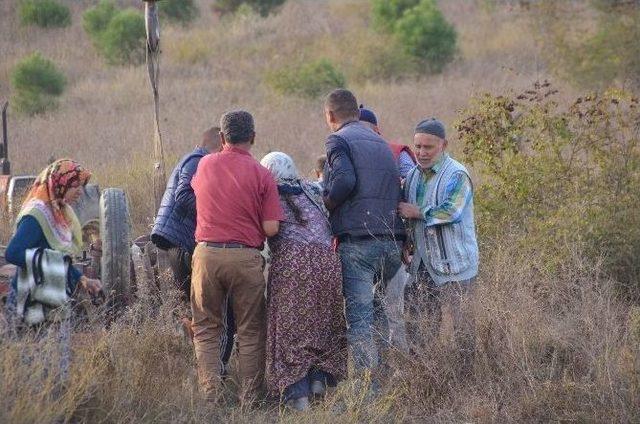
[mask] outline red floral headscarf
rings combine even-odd
[[[29,204],[31,200],[38,199],[50,206],[55,220],[58,225],[66,226],[70,224],[69,220],[63,210],[64,201],[64,197],[70,188],[82,186],[86,185],[92,174],[76,162],[69,159],[61,159],[52,163],[40,173],[26,197],[23,204],[23,208]]]

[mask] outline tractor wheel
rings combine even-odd
[[[100,235],[102,251],[101,264],[101,279],[111,307],[119,308],[127,304],[131,295],[130,254],[131,225],[127,201],[123,190],[116,188],[108,188],[103,191],[99,202],[100,220]]]

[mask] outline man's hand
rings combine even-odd
[[[99,279],[91,279],[86,277],[82,277],[80,281],[81,287],[88,293],[92,296],[96,296],[102,289],[102,285]]]
[[[416,205],[409,203],[404,202],[400,202],[398,208],[398,212],[402,218],[407,219],[422,219],[422,215],[420,209]]]
[[[401,256],[402,262],[406,265],[410,265],[413,258],[414,250],[413,252],[413,247],[410,243],[405,243],[402,250],[402,258]]]

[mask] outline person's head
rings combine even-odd
[[[299,175],[293,159],[288,155],[282,152],[270,152],[261,159],[260,163],[272,173],[278,184],[295,181],[299,180]]]
[[[448,143],[446,139],[446,134],[444,124],[440,121],[434,118],[430,118],[422,121],[416,126],[414,138],[414,148],[418,164],[424,169],[432,167],[441,157],[445,151]]]
[[[70,204],[76,201],[81,195],[83,189],[91,177],[91,173],[75,161],[68,159],[60,159],[47,166],[39,175],[34,182],[32,187],[26,197],[23,205],[25,205],[34,200],[39,200],[50,205],[54,210],[54,214],[64,204]]]
[[[249,112],[241,110],[226,113],[221,117],[220,124],[220,133],[223,144],[236,145],[253,145],[255,138],[255,130],[253,117]]]
[[[336,89],[329,94],[325,99],[324,108],[325,119],[327,124],[332,131],[336,131],[343,125],[346,123],[359,120],[359,113],[358,104],[354,95],[349,90],[343,89]]]
[[[220,132],[220,127],[212,127],[203,132],[200,144],[199,146],[208,152],[211,153],[217,152],[221,150],[222,144]]]
[[[317,180],[322,181],[324,178],[324,169],[327,159],[326,155],[320,155],[316,160],[315,169],[314,169],[316,176]]]
[[[364,107],[363,105],[360,105],[359,110],[359,118],[360,122],[368,126],[375,132],[380,135],[380,130],[379,130],[377,117],[373,111]]]

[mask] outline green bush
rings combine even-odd
[[[374,28],[381,31],[390,33],[394,31],[395,23],[401,18],[405,11],[414,7],[420,3],[420,0],[372,0],[372,17]]]
[[[85,31],[90,37],[94,43],[94,45],[99,43],[100,35],[107,27],[109,23],[118,12],[113,2],[108,0],[101,0],[99,4],[86,10],[83,15],[83,27]]]
[[[145,49],[145,27],[144,18],[141,13],[133,9],[118,10],[112,2],[107,0],[102,0],[98,5],[87,10],[83,16],[83,26],[98,51],[104,56],[108,63],[116,65],[135,64],[143,61]]]
[[[465,118],[457,125],[459,137],[464,147],[466,159],[479,175],[475,196],[480,237],[487,247],[499,243],[506,233],[519,235],[521,246],[512,246],[533,256],[542,255],[544,263],[537,265],[552,273],[557,272],[576,255],[585,256],[593,263],[603,263],[605,270],[618,282],[622,294],[636,299],[640,298],[640,213],[640,138],[630,130],[640,121],[640,101],[624,92],[610,92],[579,97],[568,109],[561,109],[553,99],[554,90],[545,82],[517,96],[493,96],[488,94],[476,99],[464,113]]]
[[[41,113],[54,108],[57,106],[57,98],[63,93],[66,86],[66,79],[63,73],[57,69],[54,63],[45,58],[38,52],[36,52],[20,61],[12,71],[10,79],[14,94],[12,102],[19,112],[30,115]]]
[[[59,3],[54,0],[23,0],[19,6],[19,12],[20,20],[22,25],[36,25],[44,28],[53,27],[66,27],[70,25],[71,21],[71,14],[68,7]]]
[[[140,63],[144,58],[144,49],[145,45],[144,41],[146,37],[144,19],[142,15],[137,11],[133,9],[127,9],[116,14],[102,34],[101,39],[102,50],[104,55],[109,63],[114,64]]]
[[[247,5],[262,16],[266,16],[272,12],[278,7],[285,3],[287,0],[215,0],[214,6],[214,10],[223,14],[234,13],[243,5]]]
[[[421,0],[418,5],[405,11],[402,16],[395,24],[394,31],[406,51],[413,56],[425,62],[428,69],[433,72],[440,72],[453,58],[456,51],[457,35],[455,29],[445,18],[437,6],[434,0]]]
[[[327,59],[321,59],[295,66],[287,66],[267,75],[266,81],[273,89],[282,94],[291,95],[295,95],[308,98],[316,98],[332,89],[343,87],[346,85],[346,80],[343,74]]]
[[[160,16],[171,22],[175,22],[183,24],[187,24],[192,21],[198,16],[199,12],[198,8],[194,0],[161,0],[158,4]]]

